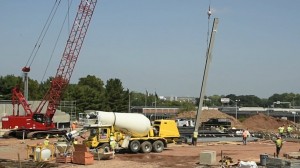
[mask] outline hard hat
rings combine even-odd
[[[113,136],[115,134],[111,133],[110,135]]]
[[[46,141],[47,140],[50,138],[46,137]]]

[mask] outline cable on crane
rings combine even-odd
[[[37,54],[48,31],[53,19],[60,4],[61,0],[56,0],[46,21],[43,27],[41,32],[38,37],[37,41],[28,59],[25,66],[22,69],[23,73],[24,72],[24,76],[26,76],[25,73],[26,73],[30,72],[30,68],[37,55]],[[26,86],[25,89],[26,91]]]
[[[28,72],[30,71],[30,67],[32,64],[36,56],[43,41],[45,36],[46,35],[49,28],[56,13],[57,9],[60,4],[61,0],[56,0],[47,19],[39,36],[38,35],[38,39],[29,57],[24,68],[21,70],[24,72]]]
[[[45,70],[41,81],[43,81],[46,75],[46,73],[49,67],[50,63],[52,59],[58,43],[60,36],[61,38],[62,31],[66,22],[67,19],[69,23],[69,11],[71,10],[69,10],[72,4],[73,0],[71,0],[71,2],[68,1],[68,9],[64,19],[61,27],[57,38],[56,40],[53,48],[49,59]],[[68,27],[68,31],[70,31],[69,28],[69,24]]]
[[[209,38],[210,30],[209,32],[210,28],[210,17],[212,14],[211,7],[210,9],[211,4],[211,0],[210,0],[209,4],[209,8],[207,12],[208,18],[208,24],[207,37],[207,49],[209,46]]]

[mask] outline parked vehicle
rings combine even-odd
[[[168,143],[172,143],[178,140],[179,136],[180,137],[178,129],[174,120],[155,120],[153,125],[151,125],[150,120],[145,116],[141,114],[135,113],[126,113],[106,112],[102,112],[97,111],[98,120],[96,124],[88,124],[83,127],[90,132],[90,135],[85,143],[91,149],[95,148],[99,149],[102,148],[104,149],[109,147],[110,138],[112,135],[115,140],[117,145],[116,149],[129,149],[132,153],[143,152],[141,153],[158,152],[162,152],[166,148]]]
[[[190,119],[177,119],[175,120],[176,122],[178,127],[194,127],[195,125],[194,120]]]
[[[204,122],[201,123],[201,127],[204,128],[209,128],[214,127],[225,128],[227,129],[231,127],[231,123],[230,119],[224,118],[210,118],[208,121]]]

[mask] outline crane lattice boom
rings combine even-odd
[[[98,0],[81,0],[77,13],[76,17],[69,35],[61,60],[55,76],[51,82],[50,88],[39,105],[35,111],[31,110],[30,106],[24,96],[20,91],[18,86],[13,89],[12,93],[13,115],[1,117],[2,125],[2,129],[14,129],[6,132],[6,136],[26,137],[29,138],[45,136],[50,134],[53,135],[65,135],[67,130],[57,130],[52,120],[58,106],[62,97],[62,95],[66,87],[69,83],[72,74],[81,49],[85,37],[94,11],[97,1]],[[24,109],[26,115],[19,115],[19,108],[20,104]],[[44,106],[48,102],[47,108],[45,114],[41,113]],[[30,72],[30,67],[24,67],[22,72]],[[14,106],[17,105],[17,108]]]
[[[51,82],[51,86],[44,98],[34,113],[40,113],[48,100],[48,103],[47,109],[45,114],[47,118],[52,119],[58,105],[59,105],[63,92],[68,84],[70,80],[73,71],[81,49],[82,45],[90,23],[97,1],[98,0],[81,0],[76,17],[73,24],[69,37],[57,71],[56,75]]]

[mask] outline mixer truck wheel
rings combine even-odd
[[[144,141],[141,145],[141,152],[144,153],[150,153],[152,150],[152,144],[148,141]]]
[[[157,153],[159,153],[163,151],[164,149],[164,143],[162,141],[158,140],[154,142],[153,145],[153,151]]]
[[[138,153],[140,149],[141,146],[139,141],[135,140],[134,140],[130,142],[130,151],[134,153]]]

